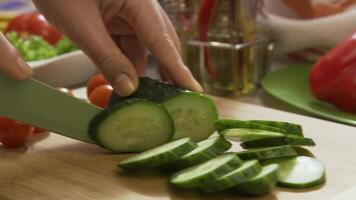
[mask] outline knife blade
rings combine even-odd
[[[89,137],[88,128],[90,122],[102,109],[77,98],[68,95],[60,91],[32,78],[21,81],[14,80],[1,72],[0,75],[0,115],[29,124],[46,129],[52,132],[88,143],[96,143]]]

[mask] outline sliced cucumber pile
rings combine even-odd
[[[264,148],[258,148],[241,151],[236,153],[241,159],[246,160],[252,159],[263,160],[277,158],[286,157],[295,156],[298,154],[297,153],[291,145],[283,145],[285,146],[280,146]]]
[[[191,166],[199,164],[203,162],[214,158],[230,149],[232,144],[223,137],[213,137],[215,138],[210,138],[202,141],[198,143],[198,147],[193,150],[174,162],[171,163],[170,168],[176,169],[180,169],[187,168]]]
[[[217,120],[217,110],[213,101],[209,98],[200,94],[184,90],[167,83],[145,77],[146,78],[140,78],[140,84],[136,92],[134,92],[131,96],[124,98],[117,96],[114,93],[110,100],[110,105],[113,105],[126,99],[135,98],[147,99],[147,100],[161,104],[167,109],[174,123],[175,131],[174,138],[177,139],[185,137],[189,137],[198,142],[209,137],[215,130],[214,121]]]
[[[174,161],[180,159],[184,155],[196,148],[198,146],[189,138],[183,138],[163,145],[152,149],[142,153],[136,155],[119,163],[118,166],[123,169],[128,170],[143,168],[149,168],[158,167]]]
[[[270,147],[284,145],[289,145],[308,146],[315,146],[315,144],[313,140],[309,138],[300,137],[294,136],[282,136],[284,137],[279,137],[267,138],[252,140],[246,141],[240,144],[241,146],[242,147],[246,149],[260,147]]]
[[[254,140],[268,138],[281,137],[285,136],[284,134],[276,132],[263,130],[255,129],[235,128],[231,129],[227,129],[220,134],[224,135],[227,139],[229,139],[234,141],[243,142],[251,140]]]
[[[174,133],[174,124],[167,110],[162,106],[146,100],[134,99],[130,99],[121,102],[103,111],[92,120],[89,127],[89,133],[92,139],[98,142],[98,144],[107,149],[112,151],[121,153],[134,152],[141,152],[163,144],[171,140]]]
[[[276,184],[277,182],[277,170],[280,166],[277,164],[271,164],[263,167],[261,173],[245,182],[236,186],[234,189],[240,194],[242,194],[248,196],[257,196],[265,194],[270,192]]]
[[[287,158],[279,159],[275,159],[264,162],[267,164],[274,163],[279,164],[280,168],[277,172],[278,185],[283,186],[290,188],[308,188],[316,186],[321,184],[325,182],[325,168],[324,164],[317,160],[313,158],[302,156]]]
[[[224,175],[234,170],[242,165],[243,161],[238,158],[235,154],[231,153],[227,153],[219,156],[215,158],[200,164],[196,166],[191,167],[176,173],[171,176],[170,181],[172,184],[182,188],[195,188],[203,184],[207,183]]]
[[[243,183],[256,176],[261,172],[261,166],[257,160],[251,160],[246,162],[241,166],[230,172],[205,184],[200,185],[199,188],[202,191],[208,193],[215,192],[231,188],[238,185]]]

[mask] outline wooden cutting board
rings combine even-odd
[[[116,164],[130,155],[111,154],[97,146],[83,143],[53,133],[48,135],[40,134],[36,136],[28,147],[10,150],[0,147],[0,200],[116,200],[120,199],[129,200],[163,199],[254,199],[241,197],[235,194],[222,193],[211,195],[207,195],[176,189],[169,185],[165,176],[156,174],[126,174],[117,169]],[[275,200],[352,200],[356,199],[356,150],[355,146],[356,140],[356,128],[331,122],[247,104],[220,98],[214,98],[218,106],[220,114],[224,118],[281,120],[302,124],[307,137],[313,138],[318,145],[310,149],[318,159],[325,163],[327,170],[327,182],[322,186],[308,190],[292,190],[277,188],[270,194],[255,199]],[[239,150],[238,144],[234,144],[234,149]],[[81,90],[78,94],[84,94]]]

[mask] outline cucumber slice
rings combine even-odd
[[[258,196],[266,194],[270,192],[275,186],[277,182],[277,171],[280,165],[276,164],[271,164],[264,167],[263,166],[261,173],[249,180],[243,183],[238,185],[235,189],[238,193],[243,195],[250,196]]]
[[[289,134],[300,136],[303,136],[303,133],[302,126],[300,125],[287,122],[276,121],[258,120],[250,120],[250,122],[256,123],[258,124],[265,125],[269,126],[283,129]]]
[[[243,161],[238,158],[235,154],[231,153],[227,153],[205,162],[178,172],[172,175],[170,179],[170,182],[175,185],[182,188],[194,188],[226,174],[241,166]]]
[[[192,150],[198,146],[189,138],[183,138],[163,145],[152,149],[134,156],[127,159],[119,163],[118,166],[123,169],[128,170],[143,168],[149,168],[158,167],[174,161],[180,158],[184,155]]]
[[[228,139],[235,141],[242,142],[252,140],[268,138],[281,137],[282,137],[285,135],[277,132],[268,131],[264,130],[253,129],[235,128],[233,129],[227,129],[221,133],[223,135]]]
[[[309,138],[306,138],[294,136],[286,136],[282,137],[266,138],[255,140],[246,141],[240,144],[241,146],[242,147],[246,149],[260,147],[270,147],[284,145],[289,145],[308,146],[315,146],[315,144],[313,140]]]
[[[304,156],[311,157],[315,158],[314,154],[310,151],[309,150],[299,146],[293,146],[294,150],[297,152],[298,156]]]
[[[221,137],[210,138],[202,141],[198,143],[198,147],[193,150],[175,162],[171,164],[171,167],[177,169],[181,169],[190,167],[201,163],[214,158],[222,154],[231,148],[232,144],[225,139],[226,138],[219,136]]]
[[[103,111],[96,116],[91,122],[89,126],[89,133],[93,140],[97,141],[101,146],[109,150],[120,153],[135,152],[141,152],[168,142],[172,138],[174,131],[174,127],[173,122],[168,112],[163,106],[141,99],[131,99],[122,102]]]
[[[313,158],[302,156],[287,158],[279,159],[274,159],[264,162],[265,164],[274,163],[278,164],[280,167],[277,172],[277,178],[278,180],[277,185],[289,188],[300,188],[300,189],[313,187],[321,184],[325,182],[325,167],[323,163]]]
[[[190,137],[194,141],[199,141],[203,140],[207,138],[215,131],[214,122],[217,118],[217,111],[215,106],[211,99],[205,96],[201,95],[197,93],[190,93],[186,92],[188,93],[183,93],[170,98],[163,103],[163,104],[170,114],[174,122],[175,132],[174,138]]]
[[[227,129],[239,128],[250,129],[254,129],[270,131],[281,133],[287,133],[286,130],[279,128],[274,127],[260,124],[249,121],[245,121],[228,119],[220,119],[215,121],[215,126],[217,131],[221,133],[223,131]]]
[[[133,94],[125,98],[140,98],[163,104],[169,112],[174,122],[175,128],[175,133],[174,138],[176,139],[186,137],[190,137],[195,141],[200,141],[207,138],[215,131],[214,122],[218,118],[217,110],[213,101],[209,98],[200,94],[184,90],[171,84],[145,77],[140,79],[140,84],[137,90]],[[110,100],[110,105],[112,105],[125,99],[114,94],[113,94]]]
[[[286,157],[295,156],[298,154],[297,153],[291,145],[286,145],[282,146],[273,147],[263,148],[259,148],[251,149],[244,151],[238,152],[236,153],[241,159],[246,160],[252,159],[263,160],[275,158]]]
[[[246,162],[240,167],[232,171],[227,174],[207,183],[199,186],[198,189],[204,192],[209,193],[220,191],[226,189],[231,188],[248,180],[258,175],[261,171],[261,166],[257,160],[252,160]]]

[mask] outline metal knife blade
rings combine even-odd
[[[16,120],[49,130],[49,131],[86,142],[91,143],[96,143],[89,137],[88,128],[91,119],[99,113],[102,109],[77,98],[70,96],[34,79],[29,79],[22,81],[17,81],[0,72],[0,115]]]

